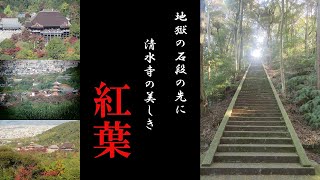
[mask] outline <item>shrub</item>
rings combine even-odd
[[[12,56],[4,54],[3,54],[1,55],[0,56],[0,60],[11,60],[14,58]]]
[[[54,38],[50,40],[46,48],[47,50],[48,55],[50,58],[57,59],[62,58],[62,56],[66,50],[66,48],[64,42],[59,38]]]

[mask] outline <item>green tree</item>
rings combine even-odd
[[[35,53],[30,49],[22,49],[17,53],[16,58],[19,59],[36,59],[37,57],[36,53]]]
[[[73,46],[75,50],[75,53],[79,55],[80,55],[80,40],[78,40]]]
[[[4,15],[5,13],[8,17],[12,16],[12,12],[13,13],[10,7],[10,5],[7,5],[5,9],[4,10]]]
[[[71,34],[71,35],[75,37],[80,38],[80,24],[76,23],[73,23],[70,28]]]
[[[2,13],[5,8],[6,3],[4,1],[0,1],[0,13],[1,11]]]
[[[75,3],[71,3],[70,5],[70,9],[69,7],[70,14],[71,24],[76,23],[76,24],[80,24],[80,7],[79,3],[73,2]]]
[[[64,2],[60,5],[60,9],[59,7],[61,13],[65,16],[67,16],[69,13],[69,4],[65,2]]]
[[[317,89],[320,90],[320,0],[317,0],[317,28],[316,33],[317,31],[317,38],[316,42],[317,46],[317,58],[316,62],[317,78]]]
[[[15,46],[14,42],[10,39],[7,39],[3,40],[0,44],[0,48],[2,49],[6,49],[15,48]]]
[[[12,60],[13,58],[9,55],[4,54],[0,55],[0,60]]]
[[[39,5],[37,4],[32,4],[31,6],[30,4],[26,10],[26,12],[30,13],[37,12],[39,9]]]
[[[48,56],[51,58],[55,59],[64,58],[62,57],[65,51],[66,51],[66,47],[63,42],[60,38],[54,38],[50,40],[46,48],[48,53]]]

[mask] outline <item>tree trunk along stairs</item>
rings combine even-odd
[[[284,108],[272,83],[261,63],[251,64],[242,79],[210,146],[200,166],[200,170],[202,175],[214,174],[219,175],[223,174],[230,175],[242,174],[247,175],[252,175],[256,174],[267,175],[275,174],[284,175],[314,175],[315,171],[307,157]]]

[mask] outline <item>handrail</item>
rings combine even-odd
[[[263,64],[263,68],[267,76],[269,82],[271,86],[273,93],[275,97],[280,110],[282,114],[283,118],[285,122],[295,147],[300,160],[301,165],[305,167],[310,167],[311,165],[311,163],[306,155],[306,154],[302,145],[301,144],[299,139],[287,114],[274,86],[269,76],[268,75],[264,65]]]
[[[213,158],[219,144],[220,144],[220,140],[222,136],[226,125],[232,112],[234,104],[235,104],[236,100],[241,89],[244,81],[248,72],[249,68],[250,68],[251,64],[250,64],[247,69],[232,99],[224,116],[223,120],[222,120],[216,133],[204,158],[201,165],[204,166],[209,166],[212,164]]]

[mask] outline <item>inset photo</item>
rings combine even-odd
[[[80,120],[0,120],[0,175],[1,179],[80,179]]]
[[[80,61],[52,60],[13,60],[9,61],[0,61],[0,119],[6,120],[9,119],[15,120],[16,119],[68,119],[73,120],[80,119]]]
[[[10,1],[7,3],[0,3],[0,60],[80,60],[80,17],[79,13],[80,9],[80,5],[76,3],[72,4],[72,6],[66,3],[62,3],[58,8],[58,5],[49,9],[44,9],[44,7],[36,7],[32,9],[25,7],[21,3],[15,4],[13,1],[11,6]],[[2,8],[5,4],[5,8],[2,13]]]

